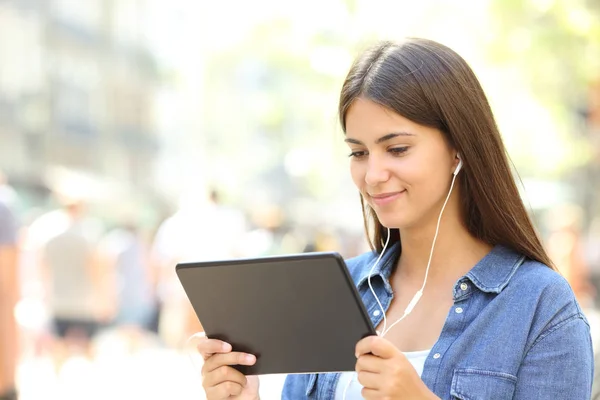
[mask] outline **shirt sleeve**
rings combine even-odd
[[[13,214],[7,206],[1,203],[0,204],[0,246],[8,246],[16,244],[17,234],[17,227],[16,220]]]
[[[526,355],[519,371],[514,400],[536,399],[553,399],[590,400],[593,377],[593,352],[589,326],[582,315],[576,314],[552,327],[540,336]]]

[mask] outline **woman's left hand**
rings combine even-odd
[[[428,389],[404,354],[389,341],[382,337],[376,336],[370,336],[359,341],[356,347],[357,364],[355,368],[358,376],[358,380],[363,387],[362,396],[366,399],[439,399],[436,395]]]

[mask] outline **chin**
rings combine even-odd
[[[394,216],[390,215],[378,215],[377,216],[381,224],[385,227],[391,229],[401,229],[405,228],[411,224],[407,219],[397,215]]]

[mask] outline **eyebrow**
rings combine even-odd
[[[377,144],[379,144],[397,137],[400,136],[415,136],[414,134],[406,132],[397,132],[393,133],[390,133],[383,136],[379,138],[374,142]],[[360,141],[355,139],[349,138],[345,138],[345,142],[360,145],[364,144]]]

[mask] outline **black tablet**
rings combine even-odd
[[[231,344],[234,350],[257,355],[257,363],[252,366],[236,366],[238,370],[247,375],[354,371],[356,361],[355,354],[356,343],[364,337],[376,334],[375,330],[341,256],[333,251],[292,255],[222,261],[181,263],[176,266],[177,275],[208,337],[222,340]]]

